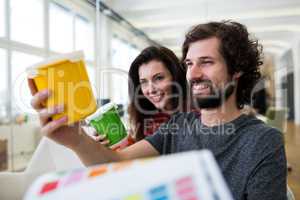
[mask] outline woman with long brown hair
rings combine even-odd
[[[186,82],[185,71],[176,55],[172,51],[165,47],[159,46],[151,46],[144,49],[135,59],[132,63],[129,70],[129,74],[128,89],[130,102],[128,108],[129,121],[130,127],[129,126],[130,141],[132,142],[141,140],[155,132],[161,124],[168,121],[173,113],[185,110],[187,93],[186,90]],[[95,133],[95,140],[99,141],[103,144],[107,144],[109,143],[103,135],[99,135]]]
[[[150,46],[142,51],[131,64],[129,71],[129,95],[130,101],[128,109],[129,119],[131,127],[131,130],[136,141],[143,139],[144,137],[152,134],[159,127],[161,123],[168,121],[171,115],[176,112],[184,110],[187,95],[186,88],[186,82],[185,71],[181,65],[179,60],[175,54],[172,51],[165,47],[159,46]]]

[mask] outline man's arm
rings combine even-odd
[[[264,158],[258,165],[252,173],[248,181],[246,190],[248,200],[255,200],[259,199],[268,200],[284,200],[287,198],[287,194],[286,190],[287,186],[286,177],[287,179],[287,172],[286,161],[284,147],[283,145],[276,151],[268,154]]]
[[[159,152],[148,142],[146,140],[142,140],[118,152],[113,151],[95,141],[91,138],[85,134],[82,134],[82,140],[79,145],[71,149],[79,156],[79,157],[83,163],[87,166],[97,164],[112,162],[116,162],[120,161],[133,159],[147,157],[158,156]]]
[[[49,138],[58,143],[73,150],[77,154],[81,160],[85,165],[102,164],[100,163],[114,162],[131,159],[152,156],[159,155],[158,150],[157,152],[151,144],[144,140],[133,145],[127,149],[121,152],[115,152],[107,148],[98,142],[97,142],[83,132],[84,130],[80,126],[78,122],[70,126],[66,125],[68,118],[65,116],[61,118],[56,120],[52,120],[52,116],[63,112],[64,106],[60,105],[50,108],[46,108],[45,105],[46,100],[51,96],[51,92],[47,90],[44,90],[38,93],[32,80],[28,80],[30,90],[33,96],[31,103],[32,107],[37,111],[40,119],[41,126],[41,132]]]

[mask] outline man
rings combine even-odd
[[[86,165],[115,161],[187,151],[191,150],[208,149],[212,151],[221,169],[235,199],[273,199],[286,199],[286,163],[285,152],[280,132],[267,126],[256,118],[241,114],[241,108],[250,101],[251,91],[260,76],[258,67],[262,64],[261,59],[261,51],[256,41],[249,39],[249,35],[245,27],[239,23],[229,22],[212,22],[193,27],[187,34],[183,46],[183,60],[187,69],[187,79],[190,84],[193,105],[195,109],[201,111],[200,115],[195,112],[177,114],[167,123],[159,128],[155,134],[131,146],[120,152],[113,152],[94,141],[84,134],[78,134],[77,126],[69,127],[62,125],[67,121],[66,117],[53,121],[48,121],[51,116],[62,111],[61,107],[49,110],[45,109],[42,104],[49,96],[49,92],[45,91],[35,94],[32,103],[33,107],[39,111],[42,126],[42,131],[46,133],[49,138],[72,149]],[[30,83],[33,94],[34,89]]]

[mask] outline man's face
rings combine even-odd
[[[208,39],[198,41],[191,44],[190,45],[186,56],[185,63],[187,67],[187,72],[186,76],[189,83],[193,99],[196,104],[195,106],[202,108],[214,108],[218,107],[233,93],[234,87],[232,84],[229,84],[232,78],[228,73],[227,66],[224,59],[220,53],[219,50],[220,41],[217,38],[213,37]]]

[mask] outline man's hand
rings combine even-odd
[[[83,130],[80,127],[78,122],[72,125],[66,125],[68,119],[67,115],[61,118],[56,120],[52,120],[52,116],[56,114],[63,113],[64,109],[63,105],[59,105],[54,107],[48,108],[45,107],[45,103],[50,96],[51,96],[51,92],[49,90],[45,90],[38,92],[32,79],[29,79],[28,82],[33,97],[31,101],[32,106],[38,113],[41,125],[41,132],[51,139],[58,143],[68,147],[72,149],[79,145],[80,139],[82,134],[81,134]]]

